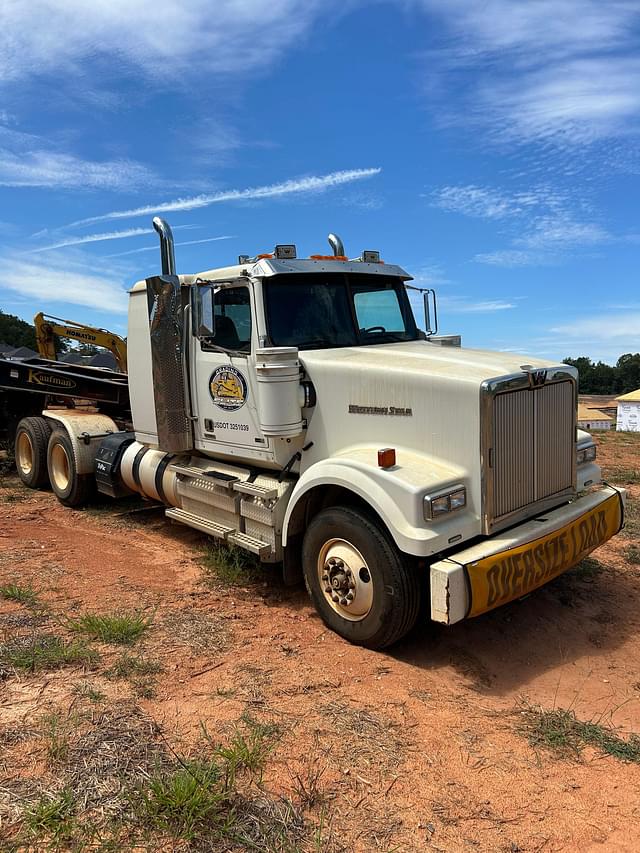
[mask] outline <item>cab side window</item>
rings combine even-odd
[[[220,288],[205,286],[200,289],[200,303],[198,333],[203,348],[222,349],[238,352],[249,352],[251,345],[251,310],[249,289],[245,286]]]

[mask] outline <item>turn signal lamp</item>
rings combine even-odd
[[[396,453],[395,448],[385,448],[378,450],[378,466],[384,469],[388,469],[396,465]]]
[[[454,511],[464,508],[466,505],[466,489],[463,485],[458,485],[449,490],[432,495],[425,495],[424,500],[424,516],[425,520],[434,520]]]

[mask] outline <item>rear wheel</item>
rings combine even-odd
[[[47,421],[43,417],[24,417],[18,424],[15,435],[15,458],[18,475],[23,484],[30,488],[36,489],[47,485],[48,481],[47,460],[47,450],[51,429]]]
[[[93,497],[95,490],[95,481],[92,474],[78,475],[76,462],[72,444],[66,432],[58,429],[51,434],[48,445],[47,464],[51,486],[59,501],[67,506],[76,507],[86,504]]]
[[[335,507],[323,510],[313,519],[306,532],[303,544],[303,567],[306,586],[317,611],[328,627],[350,642],[373,649],[383,648],[396,642],[412,628],[417,618],[421,594],[418,574],[410,559],[401,554],[384,529],[377,521],[350,507]]]

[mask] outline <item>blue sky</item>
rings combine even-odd
[[[273,248],[275,242],[296,242],[300,254],[327,252],[326,233],[337,231],[351,256],[372,247],[438,291],[442,331],[462,333],[465,345],[526,352],[553,360],[582,354],[612,362],[623,352],[640,351],[640,4],[635,0],[391,0],[364,3],[357,0],[182,0],[181,4],[147,0],[33,0],[3,3],[0,42],[0,308],[30,320],[37,309],[126,333],[126,290],[136,279],[158,272],[159,255],[150,220],[160,210],[174,228],[179,272],[194,272]]]

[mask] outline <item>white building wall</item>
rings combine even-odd
[[[617,409],[617,430],[624,431],[640,432],[640,402],[618,402]]]
[[[596,420],[580,420],[576,423],[580,429],[589,430],[609,430],[612,425],[612,421]]]

